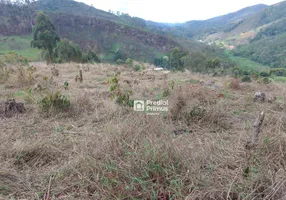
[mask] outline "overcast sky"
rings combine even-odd
[[[118,11],[122,12],[127,13],[132,16],[140,17],[146,20],[150,20],[158,22],[168,22],[170,23],[183,22],[191,20],[202,20],[225,14],[236,11],[245,7],[254,5],[262,3],[264,4],[271,5],[283,0],[76,0],[82,2],[83,2],[89,5],[93,4],[92,5],[96,8],[106,11],[111,10],[115,12]]]

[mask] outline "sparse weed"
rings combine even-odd
[[[163,97],[168,97],[170,95],[170,91],[168,87],[167,89],[164,89],[162,96]]]
[[[111,94],[110,96],[113,101],[114,98],[119,105],[120,105],[132,107],[134,102],[135,101],[130,100],[130,96],[132,95],[132,90],[122,90],[119,82],[120,80],[119,78],[120,72],[118,72],[109,80],[110,86],[109,91],[110,89]]]
[[[174,90],[175,86],[175,81],[173,80],[171,80],[170,85],[171,89]]]
[[[242,79],[241,78],[241,82],[251,82],[251,77],[248,75],[244,75]]]
[[[68,96],[63,94],[60,92],[56,92],[54,93],[50,93],[46,94],[44,98],[39,102],[39,105],[42,111],[44,112],[48,112],[52,109],[58,111],[68,111],[71,105],[70,101]]]
[[[191,79],[190,78],[190,83],[193,84],[199,84],[201,82],[199,80]]]

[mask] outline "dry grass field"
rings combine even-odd
[[[229,77],[210,77],[189,72],[179,73],[170,73],[166,76],[161,72],[149,71],[145,74],[125,67],[106,64],[85,65],[79,64],[66,64],[56,65],[60,75],[51,78],[51,67],[41,63],[35,63],[36,71],[32,73],[32,69],[11,67],[9,78],[1,78],[0,87],[0,199],[40,199],[47,200],[60,199],[64,200],[81,199],[109,199],[203,200],[286,200],[286,85],[281,83],[264,84],[259,82],[241,83]],[[120,88],[134,91],[130,99],[154,100],[163,98],[169,100],[169,113],[154,116],[135,111],[131,108],[118,105],[110,96],[108,79],[120,70]],[[67,111],[59,111],[51,109],[44,114],[38,104],[43,97],[43,91],[52,92],[59,91],[70,98],[71,106]],[[7,98],[12,98],[25,104],[26,112],[9,117],[5,116],[4,108]],[[255,120],[262,111],[266,114],[257,143],[253,148],[246,148],[253,135]],[[267,97],[277,97],[274,102],[253,102],[253,94],[257,91],[265,92]],[[81,68],[83,72],[83,83],[76,82],[75,78]],[[44,91],[33,90],[36,84],[42,87]],[[70,85],[65,89],[64,84],[66,80]],[[27,88],[33,89],[28,92]]]

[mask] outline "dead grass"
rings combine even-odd
[[[229,88],[233,90],[237,90],[240,89],[240,80],[238,79],[233,79],[235,78],[231,79],[229,86]]]
[[[157,99],[174,79],[175,89],[169,88],[169,111],[166,115],[152,116],[134,111],[130,108],[121,107],[109,98],[109,86],[104,82],[119,70],[117,66],[106,64],[88,65],[65,64],[57,66],[60,76],[53,79],[54,84],[47,84],[48,90],[62,92],[70,96],[72,108],[66,113],[56,113],[45,118],[37,111],[38,105],[34,102],[26,104],[28,112],[11,118],[0,118],[0,199],[43,199],[47,194],[50,186],[50,199],[157,199],[161,200],[176,199],[201,200],[216,199],[220,200],[259,199],[269,200],[286,199],[286,156],[286,140],[285,85],[274,83],[268,85],[255,83],[241,84],[241,88],[237,91],[237,83],[233,87],[223,86],[216,89],[198,84],[191,84],[189,80],[198,80],[209,81],[209,77],[187,72],[183,73],[169,74],[167,80],[161,79],[161,74],[152,72],[143,75],[125,68],[121,75],[122,87],[132,88],[133,92],[132,99]],[[263,110],[266,114],[258,146],[253,150],[251,160],[247,156],[245,145],[252,135],[252,126],[257,116]],[[13,87],[0,86],[2,91],[1,102],[5,100],[8,95],[32,86],[19,84],[15,75],[9,82]],[[277,100],[273,104],[265,103],[253,103],[252,91],[265,91],[266,95],[277,96]],[[44,63],[37,67],[35,82],[44,85],[43,77],[50,73],[50,69]],[[79,69],[83,69],[83,84],[76,83],[74,79]],[[42,98],[41,92],[33,92],[33,98],[37,102]],[[123,80],[140,80],[140,84],[125,84]],[[69,81],[69,87],[66,91],[62,86],[65,81]],[[225,78],[217,78],[218,84],[224,85]],[[24,101],[24,97],[15,96],[17,101]],[[155,80],[147,79],[150,74],[155,76]]]

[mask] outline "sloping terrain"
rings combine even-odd
[[[3,20],[0,22],[0,35],[8,36],[21,35],[29,35],[32,31],[32,25],[35,24],[36,10],[43,10],[49,15],[56,26],[61,37],[69,39],[77,43],[85,50],[92,50],[108,56],[117,52],[121,53],[122,59],[129,57],[139,60],[146,60],[152,62],[155,56],[158,55],[170,52],[174,47],[181,47],[181,45],[175,41],[169,38],[141,28],[139,27],[131,26],[126,23],[117,16],[74,1],[70,0],[52,1],[54,0],[41,0],[31,4],[20,6],[8,4],[1,4],[0,15]],[[91,14],[83,15],[83,13],[88,13],[87,8],[92,10]]]
[[[183,73],[170,73],[166,76],[161,72],[148,71],[144,74],[122,66],[106,64],[89,65],[69,64],[55,65],[59,70],[59,76],[44,80],[51,75],[50,66],[40,63],[35,63],[36,70],[32,75],[35,79],[29,79],[28,71],[21,71],[20,67],[12,66],[10,77],[5,81],[0,83],[0,164],[0,199],[50,199],[61,200],[84,199],[139,199],[218,200],[233,199],[282,200],[286,194],[286,160],[285,155],[286,147],[285,84],[242,83],[223,77],[213,79],[207,76],[187,72]],[[163,99],[169,101],[168,112],[157,115],[147,115],[143,112],[135,112],[132,108],[120,106],[110,99],[110,86],[107,80],[120,70],[119,82],[121,89],[134,91],[130,99],[154,100]],[[41,101],[44,95],[57,92],[67,95],[71,102],[71,108],[64,112],[51,109],[48,115],[41,111]],[[4,110],[3,106],[8,97],[13,97],[18,102],[23,102],[27,112],[3,119]],[[263,110],[266,115],[258,137],[258,143],[253,149],[248,145],[255,130],[254,123],[257,117]],[[252,92],[261,91],[266,93],[267,98],[277,96],[276,102],[254,102]],[[83,83],[75,82],[74,78],[78,73],[79,68],[83,70]],[[41,86],[43,90],[33,90],[36,83]],[[66,90],[63,86],[66,80],[70,84]]]
[[[191,38],[199,39],[203,39],[207,36],[216,33],[226,30],[234,29],[234,28],[240,24],[242,20],[268,7],[269,6],[262,4],[258,4],[260,5],[257,5],[245,8],[236,12],[221,16],[206,20],[198,21],[190,21],[180,25],[175,28],[179,29],[178,31],[174,28],[171,29],[179,34],[181,34],[187,36]],[[181,33],[179,30],[181,29]]]
[[[3,19],[0,23],[0,35],[9,36],[15,36],[24,35],[28,38],[32,31],[32,27],[35,23],[36,13],[39,10],[46,12],[50,17],[57,28],[57,30],[61,37],[71,40],[80,45],[83,50],[91,50],[101,54],[103,59],[116,61],[120,57],[123,61],[128,57],[137,60],[153,62],[155,58],[160,58],[170,52],[176,47],[178,47],[185,52],[200,51],[213,57],[220,57],[224,60],[223,52],[214,47],[210,48],[206,45],[183,36],[177,36],[165,28],[170,27],[176,28],[174,24],[162,24],[128,16],[127,14],[117,15],[99,10],[87,5],[71,0],[40,0],[28,5],[17,6],[10,4],[1,4],[0,17]],[[3,48],[1,52],[7,52]],[[10,39],[5,42],[9,43]],[[16,53],[19,50],[15,49]]]
[[[28,36],[24,35],[26,36],[0,36],[0,53],[1,53],[5,54],[10,52],[14,52],[26,58],[31,61],[34,60],[38,60],[40,56],[40,52],[38,49],[32,48],[31,47],[31,42],[32,38],[29,34]]]
[[[285,27],[286,19],[286,1],[273,5],[261,10],[256,13],[234,23],[232,28],[228,29],[227,27],[222,31],[207,35],[204,40],[205,43],[214,43],[222,47],[227,49],[234,50],[234,55],[244,57],[253,61],[272,67],[286,67],[286,59],[285,61],[286,53],[285,37],[286,31]]]
[[[182,24],[164,24],[148,21],[135,17],[131,17],[126,14],[117,15],[99,10],[91,6],[71,0],[40,0],[25,6],[17,6],[9,4],[0,4],[0,35],[9,36],[15,36],[24,35],[27,39],[32,31],[32,27],[35,22],[36,12],[41,9],[47,13],[55,24],[61,37],[69,39],[80,45],[85,50],[91,50],[101,54],[104,59],[113,61],[119,58],[125,59],[130,56],[133,59],[144,61],[153,62],[155,58],[159,58],[168,53],[176,46],[187,52],[200,51],[212,57],[218,57],[226,59],[218,48],[213,47],[208,47],[204,44],[215,44],[220,47],[232,50],[236,49],[233,55],[246,58],[259,63],[273,67],[285,67],[285,50],[284,46],[285,30],[285,15],[286,1],[272,6],[268,6],[261,4],[249,7],[236,12],[203,21],[192,21]],[[10,39],[1,42],[10,50],[15,44],[9,44]],[[7,48],[1,48],[0,52],[7,52]],[[29,54],[31,49],[27,49],[25,54]],[[200,40],[200,43],[190,39]],[[20,43],[15,45],[22,46]],[[17,52],[18,48],[13,50]]]
[[[286,67],[286,32],[285,23],[286,25],[286,12],[285,14],[286,6],[286,2],[282,2],[269,8],[253,17],[256,19],[256,26],[261,26],[261,27],[255,36],[249,42],[249,44],[240,46],[235,50],[235,55],[243,56],[250,59],[272,67]]]

